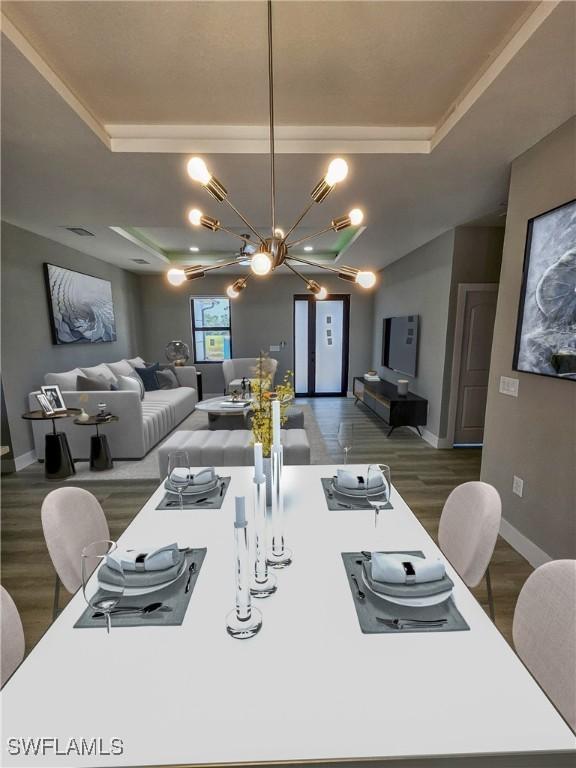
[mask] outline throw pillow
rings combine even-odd
[[[146,367],[146,363],[141,357],[137,356],[137,357],[131,359],[127,359],[127,362],[135,369],[139,367],[142,368]]]
[[[159,386],[160,390],[166,390],[180,387],[178,381],[173,371],[169,369],[166,369],[157,371],[156,376]]]
[[[134,373],[130,376],[119,376],[118,385],[119,390],[124,391],[137,391],[141,400],[144,398],[144,385],[141,379]]]
[[[99,377],[89,377],[81,375],[83,376],[77,376],[76,383],[76,390],[81,392],[96,391],[110,391],[111,387],[110,383]]]
[[[121,360],[115,363],[108,363],[107,366],[112,372],[117,379],[121,376],[130,376],[134,374],[134,369],[127,360]]]
[[[116,385],[117,381],[116,377],[108,367],[106,364],[99,364],[99,365],[86,368],[82,368],[82,373],[89,378],[100,378],[112,385]]]
[[[61,392],[72,391],[76,391],[76,380],[78,376],[82,376],[83,374],[80,368],[76,368],[69,371],[58,373],[47,373],[44,378],[46,385],[56,385],[60,388]]]
[[[139,367],[135,368],[136,372],[140,377],[144,383],[144,387],[147,392],[160,390],[160,387],[156,375],[159,369],[160,365],[159,363],[155,363],[144,368]]]

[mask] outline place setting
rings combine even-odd
[[[177,543],[156,547],[120,548],[114,541],[102,540],[91,544],[84,548],[81,555],[82,591],[88,606],[75,624],[74,628],[106,628],[108,634],[112,627],[162,626],[178,626],[182,623],[206,554],[206,548],[179,547]]]
[[[367,510],[374,509],[376,522],[380,511],[393,509],[390,499],[391,493],[391,475],[389,466],[381,464],[373,464],[368,466],[366,472],[362,473],[348,467],[338,468],[334,476],[326,478],[320,478],[327,506],[330,511],[351,510]]]
[[[453,597],[454,582],[446,572],[444,561],[440,558],[426,557],[422,551],[407,551],[377,551],[343,552],[342,557],[361,630],[365,634],[387,633],[396,634],[419,632],[441,632],[470,630],[468,625],[456,607]]]
[[[164,488],[166,492],[156,508],[160,510],[178,510],[207,509],[216,510],[221,508],[231,479],[229,476],[223,477],[219,476],[214,467],[207,467],[192,472],[187,451],[175,451],[169,455],[169,464],[168,473],[164,483]]]

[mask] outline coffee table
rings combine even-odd
[[[244,404],[233,408],[222,404],[231,402],[231,398],[226,396],[222,396],[200,401],[195,406],[196,410],[205,411],[208,416],[208,425],[211,430],[224,429],[232,430],[245,428],[245,419],[251,408],[251,401],[240,401]]]

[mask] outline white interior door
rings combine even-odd
[[[319,301],[307,296],[295,296],[294,307],[294,351],[295,389],[297,395],[345,395],[347,390],[348,360],[349,295],[338,295]]]

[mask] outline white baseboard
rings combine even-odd
[[[506,520],[502,517],[500,529],[500,535],[521,555],[535,568],[553,559]]]
[[[35,450],[32,450],[28,452],[15,457],[14,460],[14,465],[17,472],[32,464],[36,462],[37,458]]]
[[[430,445],[435,448],[441,449],[445,449],[452,448],[450,441],[446,438],[440,438],[436,435],[425,428],[421,428],[422,438]],[[416,433],[417,433],[416,428],[410,428]]]

